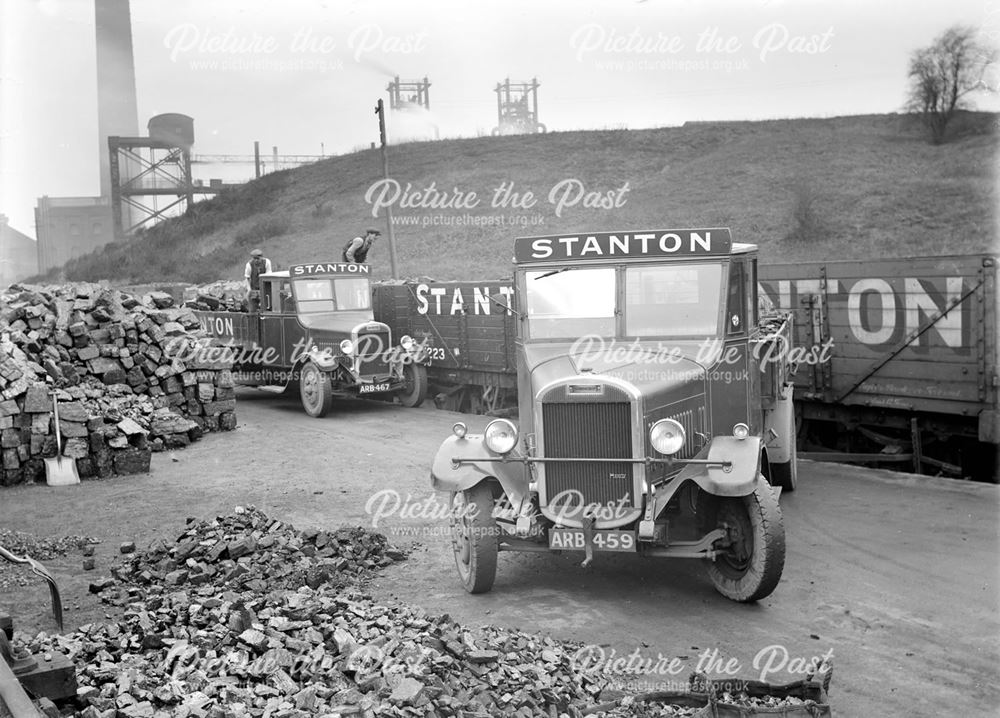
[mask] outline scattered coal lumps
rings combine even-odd
[[[637,702],[618,691],[616,701],[599,704],[611,677],[579,670],[572,659],[581,646],[495,626],[464,627],[445,615],[432,615],[417,607],[380,604],[359,590],[359,580],[403,554],[381,535],[361,528],[301,531],[252,507],[238,508],[230,515],[210,521],[191,520],[174,542],[160,541],[119,558],[110,577],[91,584],[103,601],[124,608],[121,621],[83,626],[63,637],[40,634],[26,643],[32,652],[63,651],[76,663],[79,688],[75,715],[87,718],[306,718],[310,716],[400,716],[465,718],[503,716],[575,718],[582,715],[701,716],[671,706]]]

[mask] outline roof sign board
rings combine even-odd
[[[344,275],[365,276],[370,275],[371,265],[340,262],[329,262],[325,263],[317,263],[293,265],[289,267],[289,274],[290,278],[319,275]]]
[[[589,233],[516,238],[515,243],[515,262],[520,263],[618,258],[623,259],[717,255],[729,255],[732,246],[731,235],[729,228],[661,230]]]

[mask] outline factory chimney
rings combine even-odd
[[[104,201],[110,201],[111,192],[109,171],[108,136],[134,137],[138,135],[138,125],[135,76],[129,0],[94,0],[95,8],[99,147],[100,169],[100,195]]]

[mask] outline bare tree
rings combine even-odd
[[[909,72],[910,84],[907,107],[911,111],[919,113],[930,134],[931,141],[936,145],[944,142],[946,129],[956,112],[966,106],[965,97],[976,90],[991,90],[985,82],[986,73],[996,59],[996,51],[976,41],[976,30],[966,26],[953,26],[936,38],[932,45],[915,51],[910,62]]]
[[[801,177],[796,179],[792,187],[791,228],[785,238],[799,243],[821,243],[829,239],[830,231],[821,208],[822,200],[822,194],[810,179]]]

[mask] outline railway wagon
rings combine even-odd
[[[394,332],[402,329],[426,350],[428,378],[436,392],[435,401],[438,407],[475,413],[499,415],[516,406],[516,376],[515,335],[512,280],[477,282],[464,281],[452,282],[412,281],[401,283],[383,283],[375,285],[373,307],[377,320],[386,323]]]
[[[805,458],[897,465],[903,469],[996,481],[1000,423],[998,400],[998,329],[997,258],[987,254],[888,260],[760,264],[758,290],[780,309],[794,314],[791,360],[799,366],[794,376],[799,446]],[[515,404],[514,324],[517,308],[511,301],[511,280],[467,282],[423,281],[375,285],[375,316],[393,329],[427,342],[434,355],[427,371],[440,407],[494,415]]]
[[[798,442],[811,458],[898,463],[915,470],[996,481],[996,460],[1000,434],[998,415],[997,332],[998,315],[997,258],[987,254],[899,259],[774,264],[761,266],[760,290],[781,309],[795,313],[793,345],[806,348],[794,377],[796,404],[801,423]]]

